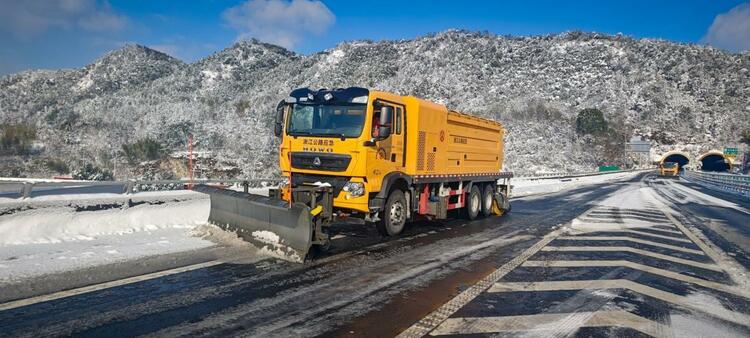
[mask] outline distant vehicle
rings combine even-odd
[[[398,235],[406,224],[418,216],[443,220],[451,210],[463,211],[465,217],[471,220],[481,216],[500,215],[510,210],[509,193],[511,173],[502,171],[505,130],[500,123],[450,110],[444,106],[417,98],[361,88],[350,88],[313,91],[307,88],[295,89],[277,107],[275,134],[280,137],[279,169],[288,179],[288,185],[272,191],[268,197],[203,186],[194,189],[211,195],[210,222],[237,233],[245,240],[271,244],[286,253],[285,258],[294,261],[302,261],[313,244],[325,249],[330,243],[327,229],[337,217],[361,217],[367,222],[374,223],[381,234],[388,236]]]
[[[664,162],[660,164],[659,169],[659,176],[672,177],[678,176],[680,169],[679,164],[675,162]]]

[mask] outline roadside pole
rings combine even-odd
[[[189,177],[188,190],[192,190],[193,184],[193,136],[192,134],[188,134],[188,165]]]

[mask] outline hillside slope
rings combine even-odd
[[[126,46],[79,70],[31,71],[0,78],[0,123],[35,125],[39,139],[31,155],[10,157],[0,168],[0,175],[7,175],[13,170],[22,175],[49,175],[49,170],[40,160],[62,160],[72,169],[89,162],[111,170],[117,161],[118,175],[167,177],[184,175],[184,165],[177,152],[163,160],[134,165],[123,162],[120,146],[146,138],[157,139],[170,152],[185,151],[185,133],[194,132],[200,152],[199,174],[207,176],[261,176],[275,173],[277,144],[271,129],[272,107],[293,88],[307,86],[311,88],[361,86],[414,95],[446,104],[450,108],[499,120],[508,128],[506,169],[521,172],[590,170],[603,161],[626,162],[622,143],[634,135],[646,136],[655,142],[654,154],[673,148],[685,149],[694,153],[735,143],[741,130],[750,128],[750,54],[731,54],[714,48],[655,40],[576,32],[534,37],[507,37],[460,31],[449,31],[410,40],[342,43],[335,48],[306,57],[272,45],[252,41],[240,43],[190,65],[142,46]],[[610,131],[599,136],[576,134],[575,118],[583,108],[598,108],[609,122]]]

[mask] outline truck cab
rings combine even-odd
[[[674,162],[662,162],[659,167],[659,175],[661,176],[670,177],[674,177],[679,175],[679,172],[680,168],[678,163]]]

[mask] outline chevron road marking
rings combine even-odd
[[[696,262],[696,261],[674,257],[645,250],[623,246],[576,246],[568,247],[548,246],[541,249],[541,251],[570,252],[628,252],[659,259],[696,267],[708,270],[720,272],[724,270],[716,264]]]
[[[747,293],[732,286],[706,280],[670,271],[624,260],[577,260],[575,261],[526,261],[521,265],[525,267],[621,267],[629,268],[649,273],[698,285],[747,298],[750,298]]]
[[[679,251],[699,255],[705,255],[704,251],[692,249],[666,244],[645,240],[636,238],[632,238],[625,236],[562,236],[557,239],[564,240],[572,240],[595,241],[625,241],[643,244],[646,245],[664,248],[672,250]]]
[[[539,241],[524,251],[522,253],[458,295],[401,333],[396,337],[421,337],[427,334],[447,319],[459,309],[473,300],[512,270],[519,266],[525,261],[553,240],[562,233],[562,229],[558,229],[548,234]]]
[[[598,311],[594,312],[584,312],[553,314],[543,314],[512,316],[492,317],[448,318],[431,333],[431,335],[438,335],[495,333],[521,331],[528,331],[532,333],[556,336],[555,332],[559,330],[559,322],[575,322],[577,327],[612,327],[610,326],[629,328],[654,337],[669,337],[671,330],[664,325],[626,311]]]
[[[725,309],[713,307],[709,310],[706,310],[706,306],[702,302],[692,300],[684,296],[678,295],[625,279],[615,279],[611,280],[584,280],[562,281],[524,282],[498,282],[487,291],[491,293],[522,291],[549,291],[572,290],[613,289],[626,289],[654,298],[664,301],[709,314],[720,319],[743,325],[750,323],[750,316]]]
[[[633,229],[629,229],[625,230],[614,230],[610,232],[621,232],[639,235],[648,236],[656,238],[665,239],[675,241],[690,243],[693,243],[689,239],[676,237],[672,236],[668,236],[651,233],[637,230]]]

